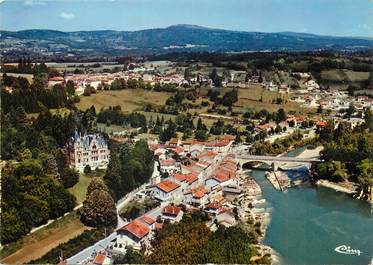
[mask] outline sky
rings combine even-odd
[[[1,30],[51,29],[65,31],[94,30],[136,30],[152,28],[161,28],[177,24],[190,24],[216,28],[246,31],[275,32],[290,31],[339,36],[352,36],[373,37],[373,0],[0,0],[0,26]]]

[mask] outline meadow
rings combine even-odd
[[[93,105],[94,105],[98,112],[101,108],[106,108],[110,106],[121,106],[122,111],[130,113],[130,112],[138,110],[142,110],[146,104],[163,105],[167,99],[172,93],[165,92],[161,92],[149,91],[141,89],[125,89],[127,90],[103,91],[99,91],[96,93],[89,96],[81,96],[80,101],[77,105],[78,109],[85,110]]]

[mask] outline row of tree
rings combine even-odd
[[[5,112],[9,112],[11,108],[15,108],[22,107],[26,112],[31,113],[39,112],[45,109],[53,109],[60,108],[64,107],[68,105],[68,100],[66,90],[64,87],[55,87],[51,89],[18,89],[14,90],[10,93],[3,89],[1,91],[2,104],[2,108]]]
[[[122,110],[120,106],[116,106],[112,107],[110,105],[110,107],[106,109],[102,109],[97,115],[97,122],[102,123],[107,123],[125,126],[127,125],[132,127],[133,128],[147,128],[147,124],[145,116],[142,114],[134,112],[129,114],[125,114]]]
[[[102,83],[98,85],[98,90],[113,90],[134,89],[138,89],[153,90],[157,92],[176,92],[177,90],[177,85],[175,84],[165,84],[157,83],[153,85],[149,83],[144,82],[143,80],[129,79],[127,81],[123,78],[117,78],[110,84]]]

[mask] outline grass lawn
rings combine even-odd
[[[239,89],[238,96],[238,101],[234,105],[234,110],[240,112],[244,112],[248,109],[253,109],[257,111],[262,110],[260,109],[265,109],[271,112],[274,112],[281,108],[285,109],[287,111],[294,111],[298,113],[313,113],[315,110],[305,108],[301,108],[298,103],[292,102],[288,102],[284,104],[273,104],[272,101],[280,97],[286,100],[288,96],[272,91],[265,90],[260,87],[255,85],[250,88],[244,89]]]
[[[76,184],[72,187],[68,189],[70,193],[72,193],[77,198],[77,202],[78,204],[82,203],[85,199],[87,188],[92,178],[93,177],[88,176],[85,174],[80,174],[79,180],[77,184]]]
[[[84,110],[94,105],[98,112],[101,108],[106,108],[110,106],[114,106],[119,105],[124,112],[131,112],[135,110],[142,110],[144,106],[148,103],[158,105],[163,105],[169,96],[170,96],[174,93],[149,91],[141,89],[125,89],[127,90],[107,91],[98,91],[97,93],[90,96],[80,96],[80,102],[76,104],[79,109]]]
[[[79,204],[82,203],[85,199],[87,189],[90,182],[93,177],[101,177],[105,174],[105,170],[102,170],[98,171],[94,171],[91,173],[87,174],[81,173],[79,179],[78,183],[76,184],[72,187],[68,189],[70,193],[71,193],[76,196],[78,205]]]
[[[121,131],[125,130],[126,128],[122,127],[124,126],[114,125],[106,126],[106,124],[102,123],[97,123],[97,128],[98,126],[99,131],[109,133]]]
[[[40,257],[56,246],[69,240],[80,234],[85,230],[90,228],[83,225],[80,221],[77,213],[73,212],[65,216],[45,227],[31,234],[26,235],[22,239],[4,246],[4,247],[0,252],[0,258],[2,263],[11,264],[17,263],[18,264],[23,264],[29,261]]]

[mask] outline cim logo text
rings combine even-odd
[[[362,252],[361,251],[357,249],[353,249],[349,246],[345,245],[341,245],[341,246],[336,247],[334,250],[339,253],[349,255],[355,255],[360,256],[361,253],[364,253]]]

